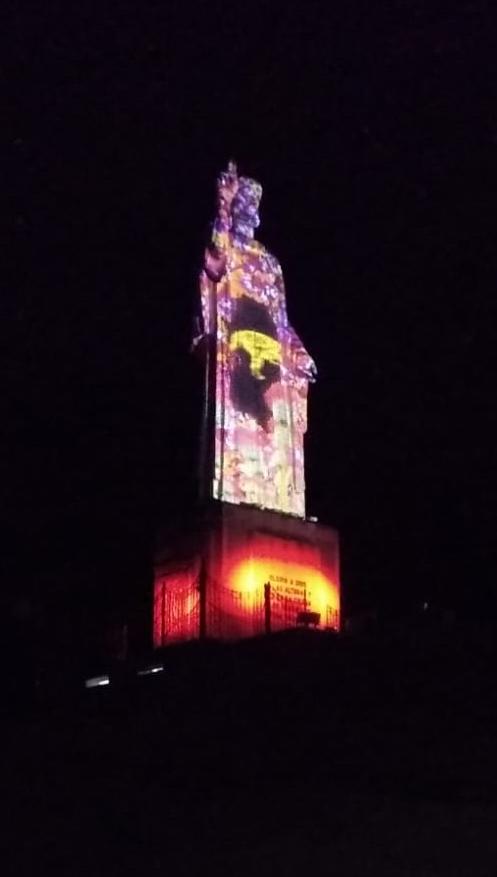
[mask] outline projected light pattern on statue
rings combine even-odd
[[[245,503],[305,517],[304,436],[307,425],[307,389],[315,374],[314,363],[288,321],[282,270],[278,260],[254,239],[254,229],[259,225],[258,208],[263,188],[256,182],[237,175],[235,166],[231,165],[218,181],[218,216],[215,222],[212,243],[206,252],[200,285],[204,334],[215,339],[215,387],[214,468],[211,494],[214,498],[231,503]]]

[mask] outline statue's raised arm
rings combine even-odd
[[[217,214],[213,226],[212,239],[204,253],[204,268],[210,280],[218,282],[226,270],[226,253],[229,242],[229,233],[231,226],[231,211],[232,203],[238,190],[238,178],[236,164],[229,161],[227,169],[218,176],[216,190]]]

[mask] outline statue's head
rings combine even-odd
[[[251,229],[252,231],[259,226],[260,222],[258,210],[262,194],[262,186],[256,181],[252,179],[244,177],[240,177],[238,181],[238,188],[231,206],[231,213],[234,230]]]

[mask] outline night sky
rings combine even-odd
[[[169,3],[69,4],[53,1],[28,11],[21,3],[7,2],[3,29],[10,45],[2,60],[8,96],[4,121],[3,258],[7,278],[2,295],[2,530],[3,600],[41,598],[51,607],[74,593],[89,607],[126,605],[150,587],[153,536],[160,522],[180,517],[194,500],[203,368],[189,352],[197,303],[197,275],[214,212],[216,175],[230,157],[264,185],[259,238],[282,261],[290,319],[318,364],[318,382],[311,390],[306,455],[308,513],[340,528],[344,593],[347,607],[420,605],[426,600],[484,614],[495,610],[491,474],[495,460],[494,400],[491,376],[496,259],[494,206],[497,177],[497,134],[495,52],[491,3],[380,2],[302,3]]]

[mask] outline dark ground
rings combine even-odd
[[[109,688],[85,692],[74,679],[71,697],[51,694],[48,702],[6,724],[2,774],[7,813],[4,828],[13,873],[60,873],[71,875],[220,873],[234,875],[296,874],[381,875],[427,877],[491,877],[497,868],[497,784],[495,687],[491,667],[496,645],[487,631],[433,630],[427,621],[393,635],[380,632],[345,637],[301,631],[231,646],[193,645],[165,652],[163,673],[133,681],[132,668],[117,671]]]

